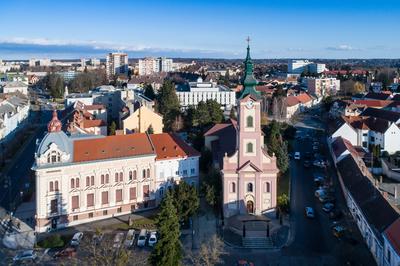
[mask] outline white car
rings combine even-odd
[[[148,246],[153,247],[157,242],[157,237],[156,232],[151,232],[148,240]]]
[[[22,261],[26,261],[30,260],[31,261],[35,261],[37,258],[37,254],[32,250],[27,250],[20,252],[14,257],[13,256],[13,261],[16,262]]]
[[[76,232],[71,240],[70,245],[73,246],[78,246],[83,237],[83,233],[81,232],[77,232],[77,234]]]
[[[124,244],[124,246],[128,248],[132,246],[134,242],[135,238],[135,231],[134,229],[130,229],[127,234]]]
[[[120,232],[116,234],[114,238],[113,245],[113,247],[117,249],[120,248],[120,247],[122,243],[123,237],[124,239],[124,233],[122,232]]]
[[[301,156],[300,157],[300,152],[295,152],[294,155],[294,159],[296,160],[300,160]]]
[[[140,247],[144,247],[146,242],[147,230],[145,229],[141,229],[140,234],[139,232],[139,236],[137,240],[137,246]]]

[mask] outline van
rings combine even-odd
[[[127,235],[126,239],[124,243],[125,247],[129,248],[130,247],[133,245],[135,236],[135,231],[134,229],[130,229],[127,234]]]
[[[145,229],[141,229],[138,237],[137,244],[138,247],[144,247],[146,243],[147,234],[147,230]]]

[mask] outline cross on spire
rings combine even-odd
[[[248,47],[251,40],[249,36],[246,38],[246,40],[248,44]]]

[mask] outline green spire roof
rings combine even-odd
[[[244,62],[245,66],[244,76],[242,80],[243,89],[239,99],[243,98],[249,94],[251,94],[257,97],[258,99],[260,96],[260,92],[256,91],[255,87],[258,83],[258,82],[255,78],[253,72],[254,66],[251,59],[250,52],[250,47],[248,43],[247,51],[247,55],[246,58]],[[248,41],[249,42],[249,38]]]

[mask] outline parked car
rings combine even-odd
[[[313,165],[320,168],[324,168],[326,165],[324,161],[319,159],[315,160],[314,159]]]
[[[137,244],[138,247],[144,247],[146,243],[147,230],[145,229],[141,229],[141,230],[138,237]]]
[[[343,237],[346,231],[346,228],[344,226],[340,225],[337,225],[332,228],[332,232],[335,237],[339,238]]]
[[[327,193],[325,189],[317,189],[314,194],[315,196],[315,197],[319,198],[319,197],[327,195]]]
[[[83,233],[82,232],[78,232],[76,233],[75,233],[71,240],[70,245],[73,246],[79,246],[80,242],[81,241],[83,237]]]
[[[156,232],[151,232],[148,240],[148,246],[153,247],[157,242],[157,237]]]
[[[134,242],[135,236],[135,231],[134,229],[130,229],[127,234],[124,244],[124,246],[128,248],[132,246]]]
[[[64,249],[56,253],[55,253],[53,257],[56,258],[71,258],[76,256],[76,249],[72,247],[68,247]]]
[[[320,148],[316,145],[313,145],[313,149],[314,151],[318,151],[319,149]]]
[[[310,152],[305,152],[304,157],[304,158],[308,160],[312,159],[312,153]]]
[[[311,207],[305,207],[305,214],[307,218],[315,218],[315,214],[313,208]]]
[[[100,244],[103,239],[104,235],[105,234],[101,232],[97,234],[95,234],[93,235],[92,240],[93,244],[98,245]]]
[[[301,158],[300,152],[295,152],[294,155],[294,159],[296,160],[300,160]]]
[[[113,247],[116,249],[120,248],[120,247],[122,243],[123,237],[124,239],[124,233],[122,232],[120,232],[116,234],[113,241]]]
[[[335,205],[333,203],[329,202],[324,204],[322,209],[323,211],[328,213],[332,211],[334,209]]]
[[[35,250],[27,250],[20,252],[13,257],[13,262],[31,261],[35,261],[37,258],[37,254],[33,251]]]

